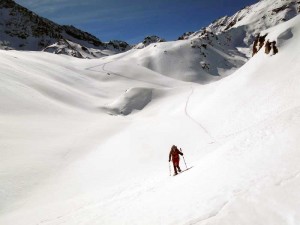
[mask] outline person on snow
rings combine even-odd
[[[178,155],[183,155],[183,153],[179,150],[178,150],[177,146],[173,145],[171,148],[171,150],[169,154],[169,161],[170,163],[172,157],[172,160],[174,168],[174,175],[175,175],[179,174],[177,172],[177,168],[179,173],[180,171],[181,173],[180,165],[179,167],[180,156]]]

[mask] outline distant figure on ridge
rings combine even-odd
[[[178,155],[183,155],[183,153],[176,147],[178,146],[173,145],[171,148],[171,150],[169,154],[169,161],[170,163],[172,157],[172,160],[174,168],[174,175],[175,175],[179,174],[177,172],[177,168],[179,173],[180,171],[181,173],[180,165],[179,167],[180,156]]]

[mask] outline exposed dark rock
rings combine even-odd
[[[270,53],[271,49],[271,44],[268,39],[267,42],[265,44],[265,53],[268,54]]]
[[[255,40],[253,46],[253,56],[262,48],[257,49],[257,45],[266,47],[265,48],[265,54],[270,54],[271,50],[273,52],[273,56],[274,55],[278,53],[278,49],[276,45],[276,41],[274,41],[270,42],[269,40],[265,41],[267,34],[263,36],[260,36],[258,35]]]
[[[113,48],[119,50],[121,52],[126,51],[130,49],[130,45],[127,43],[123,41],[117,40],[112,40],[107,43],[104,44],[108,47],[106,48]]]
[[[273,41],[271,44],[271,48],[273,49],[273,53],[274,55],[278,53],[278,49],[276,45],[276,41]]]
[[[235,25],[237,21],[235,20],[234,20],[230,22],[225,29],[225,31],[229,29]]]
[[[186,32],[183,34],[179,37],[178,36],[178,40],[185,40],[189,38],[190,36],[191,35],[195,32]]]
[[[139,49],[145,48],[146,47],[150,45],[151,44],[165,42],[165,39],[159,37],[155,35],[151,35],[153,36],[149,36],[145,37],[143,41],[135,46],[134,48]]]
[[[289,8],[289,5],[283,5],[283,6],[276,8],[272,10],[273,13],[277,13],[286,9]]]
[[[157,43],[161,42],[165,42],[165,40],[157,36],[153,35],[154,36],[149,36],[145,37],[145,38],[142,43],[144,44]]]
[[[266,34],[262,36],[259,35],[261,34],[258,34],[255,39],[253,44],[252,51],[252,56],[254,56],[264,45],[266,36],[268,35]]]

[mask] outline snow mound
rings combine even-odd
[[[279,35],[277,39],[278,39],[279,42],[283,42],[293,37],[293,34],[291,29],[289,29],[285,31]]]
[[[105,107],[109,112],[110,113],[114,115],[127,115],[131,113],[135,110],[142,110],[152,99],[152,89],[148,88],[132,88],[130,89],[129,89],[117,99],[106,107]]]

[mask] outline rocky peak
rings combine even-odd
[[[131,46],[126,42],[118,40],[112,40],[107,43],[105,43],[106,47],[109,49],[115,49],[120,51],[121,52],[127,51],[127,50],[131,49]]]
[[[141,49],[146,47],[151,44],[156,43],[165,42],[165,39],[159,37],[155,35],[151,35],[153,36],[149,36],[145,37],[143,41],[135,46],[134,48],[137,49]]]
[[[183,33],[179,38],[178,36],[178,40],[185,40],[189,38],[189,36],[190,36],[195,32],[187,32]]]

